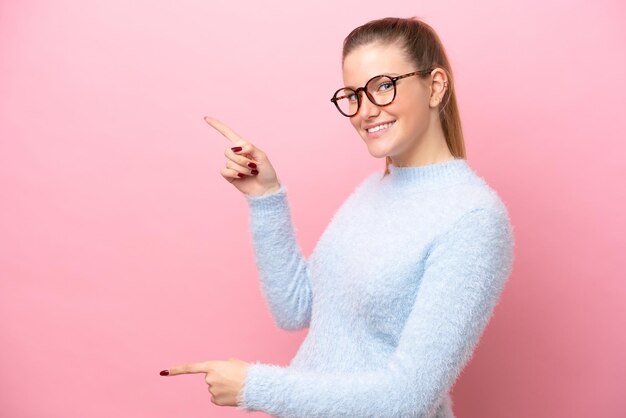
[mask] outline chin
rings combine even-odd
[[[368,151],[370,154],[372,156],[376,158],[384,158],[389,155],[388,154],[386,151],[377,147],[368,147]]]

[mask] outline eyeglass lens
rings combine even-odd
[[[392,102],[394,98],[394,84],[388,76],[379,76],[370,80],[365,87],[370,101],[377,105],[383,106]],[[357,97],[355,90],[348,88],[342,88],[334,96],[338,108],[344,115],[351,116],[355,115],[358,111],[360,101]],[[361,100],[366,99],[362,97]]]

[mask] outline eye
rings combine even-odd
[[[387,90],[393,89],[393,83],[391,82],[384,82],[380,84],[378,88],[379,91],[389,91]]]
[[[351,93],[346,95],[347,99],[352,102],[356,102],[358,99],[356,93]]]

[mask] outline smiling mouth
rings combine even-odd
[[[386,123],[367,129],[366,128],[366,132],[371,133],[375,133],[389,128],[397,121],[393,121],[393,122]]]

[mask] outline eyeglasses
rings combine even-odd
[[[333,102],[341,114],[347,117],[351,117],[357,114],[361,105],[361,97],[358,92],[363,91],[371,102],[378,106],[386,106],[392,103],[396,96],[396,85],[397,81],[403,78],[418,74],[423,76],[428,74],[434,69],[421,70],[393,77],[386,75],[378,75],[372,78],[362,87],[355,89],[345,87],[336,91],[330,101]]]

